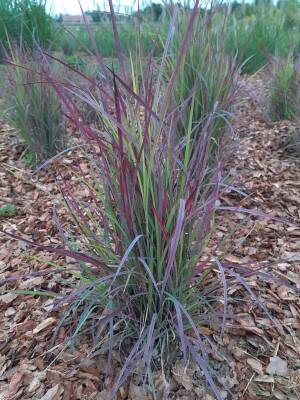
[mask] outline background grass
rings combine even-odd
[[[286,58],[280,57],[274,58],[271,67],[270,92],[269,117],[274,121],[284,119],[294,119],[299,116],[300,96],[300,69],[299,60],[294,60],[292,51]]]
[[[76,27],[67,27],[67,30],[61,29],[60,34],[58,34],[53,46],[54,50],[62,50],[66,56],[76,52],[79,53],[95,54],[95,49],[90,39],[88,32],[84,26],[78,26]],[[109,58],[116,57],[116,52],[114,44],[114,36],[109,22],[105,22],[98,26],[92,26],[92,30],[98,52],[101,52],[102,56]],[[143,54],[146,55],[152,52],[158,55],[158,49],[161,47],[159,41],[159,24],[150,23],[143,23],[140,28],[141,32],[140,38]],[[136,51],[136,34],[135,29],[137,21],[134,18],[131,23],[124,23],[120,25],[119,31],[121,48],[124,54],[128,56],[130,52]]]
[[[48,82],[50,66],[38,53],[24,50],[24,48],[11,49],[10,54],[7,58],[7,65],[4,70],[5,91],[4,106],[5,107],[4,116],[11,125],[16,128],[23,141],[28,147],[30,154],[27,158],[33,163],[47,159],[63,149],[66,141],[63,112],[61,107],[58,103],[56,98],[55,91]],[[55,71],[51,66],[52,71],[51,74]]]
[[[204,126],[210,114],[214,113],[214,129],[213,137],[217,144],[224,139],[224,133],[236,100],[239,77],[239,65],[234,57],[228,54],[226,50],[225,31],[226,16],[215,13],[207,14],[198,17],[194,25],[189,47],[175,83],[172,94],[175,104],[185,104],[185,111],[181,116],[181,120],[178,126],[178,134],[184,138],[191,108],[193,108],[192,115],[193,125],[197,122]],[[170,72],[165,78],[169,80],[178,58],[184,31],[187,26],[187,15],[184,11],[179,14],[171,50],[166,62]],[[214,145],[211,147],[211,158],[216,159],[213,153]]]
[[[44,48],[49,46],[54,36],[54,21],[48,14],[46,11],[46,6],[47,0],[0,0],[0,36],[1,46],[8,49],[9,41],[12,43],[22,44],[28,48],[33,48],[38,45]]]
[[[218,15],[212,22],[218,30],[218,19],[223,18],[225,14],[229,14],[224,32],[226,39],[226,49],[231,56],[237,56],[239,64],[245,63],[242,72],[253,73],[268,63],[271,55],[279,54],[286,57],[292,48],[296,57],[299,52],[300,46],[300,8],[297,0],[286,0],[275,5],[262,6],[260,2],[256,5],[235,3],[231,6],[225,4],[215,9],[214,13]],[[3,46],[7,48],[7,34],[11,42],[22,42],[28,47],[32,47],[38,44],[44,48],[51,45],[53,50],[63,51],[67,55],[89,51],[93,53],[95,51],[84,25],[70,25],[66,27],[70,31],[71,35],[63,28],[63,24],[56,21],[46,13],[46,0],[0,0],[0,53]],[[154,55],[162,55],[161,41],[165,42],[170,16],[170,6],[166,5],[157,11],[155,7],[147,7],[141,11],[140,22],[140,33],[141,49],[145,55],[152,51]],[[92,29],[98,51],[105,57],[116,57],[113,34],[110,24],[110,18],[104,13],[100,13],[99,21],[92,24]],[[120,45],[125,55],[135,50],[135,39],[138,22],[137,13],[126,17],[118,16],[119,26]]]

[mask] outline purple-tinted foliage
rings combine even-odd
[[[261,307],[266,310],[247,283],[247,277],[252,274],[251,268],[239,268],[215,257],[213,262],[198,264],[203,250],[208,241],[217,200],[226,188],[222,178],[225,150],[219,124],[217,136],[215,132],[219,98],[215,98],[214,103],[204,120],[196,120],[192,109],[196,91],[192,90],[180,103],[174,103],[173,92],[189,47],[189,43],[198,14],[199,0],[194,6],[188,13],[188,23],[169,82],[164,81],[164,71],[172,41],[176,16],[172,18],[165,50],[160,64],[153,59],[133,65],[131,74],[127,73],[124,58],[121,52],[115,17],[111,0],[110,5],[115,42],[121,72],[120,76],[112,69],[106,68],[99,54],[99,65],[104,78],[101,83],[50,55],[46,56],[79,76],[84,83],[81,87],[55,81],[49,72],[49,81],[56,93],[70,122],[81,134],[84,143],[80,148],[89,167],[89,173],[85,175],[79,161],[77,165],[78,192],[84,189],[88,199],[82,200],[67,181],[62,186],[63,198],[77,228],[75,239],[65,232],[56,211],[54,215],[55,223],[64,243],[63,247],[54,247],[25,240],[28,245],[64,257],[73,257],[81,273],[77,275],[78,286],[69,294],[56,302],[56,308],[64,303],[70,305],[61,322],[61,326],[71,321],[70,343],[85,328],[85,332],[90,332],[94,344],[93,355],[98,354],[100,344],[108,356],[108,369],[113,365],[113,348],[121,349],[123,362],[119,376],[110,394],[112,400],[131,373],[142,370],[144,384],[151,384],[147,380],[154,365],[161,362],[169,370],[173,359],[166,349],[173,348],[186,364],[190,357],[196,362],[217,399],[222,398],[209,363],[209,348],[216,350],[211,340],[201,333],[200,325],[208,325],[210,314],[221,320],[220,329],[222,336],[226,329],[226,321],[231,317],[227,309],[230,301],[228,288],[232,282],[238,282]],[[88,125],[82,114],[82,103],[93,108],[101,120],[101,129]]]

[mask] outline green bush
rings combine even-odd
[[[281,14],[277,9],[271,7],[269,8],[257,6],[255,14],[239,19],[234,17],[229,18],[227,25],[227,33],[226,41],[228,52],[236,56],[240,64],[243,64],[243,72],[247,73],[251,73],[255,72],[267,64],[271,55],[275,53],[276,48],[280,46],[280,42],[285,39],[285,33],[283,30],[283,22]]]
[[[46,12],[46,6],[47,0],[0,0],[0,41],[6,49],[9,47],[8,41],[20,44],[21,43],[28,48],[34,48],[37,44],[44,48],[50,45],[54,34],[54,27],[52,19]]]
[[[65,130],[63,124],[63,116],[61,107],[58,102],[54,88],[48,83],[49,77],[49,66],[40,56],[34,53],[30,54],[18,49],[11,52],[11,58],[5,69],[6,98],[5,96],[6,108],[4,115],[8,122],[18,130],[24,142],[35,157],[36,161],[44,160],[54,155],[64,147],[65,141]]]
[[[61,37],[56,43],[56,49],[62,49],[65,55],[70,55],[77,51],[78,52],[86,52],[95,53],[95,49],[88,33],[85,27],[81,27],[72,30],[72,36],[67,32],[62,32]],[[114,36],[110,25],[106,21],[98,26],[92,26],[92,33],[96,44],[97,50],[101,53],[103,57],[111,58],[116,56],[114,41]],[[141,42],[141,49],[144,55],[149,54],[152,50],[157,48],[158,40],[158,24],[142,24],[140,40]],[[120,44],[124,54],[129,55],[130,52],[135,51],[136,43],[135,23],[133,20],[132,24],[127,23],[122,23],[119,30]],[[69,47],[71,47],[71,54],[67,54]]]
[[[284,1],[280,1],[278,2],[278,6],[282,11],[284,15],[284,29],[289,31],[291,32],[294,30],[299,30],[300,24],[300,11],[299,2],[296,0],[286,0]]]
[[[65,56],[73,56],[73,55],[76,50],[76,43],[74,39],[69,34],[68,36],[64,35],[63,34],[63,38],[61,42],[61,47],[63,52]]]
[[[300,100],[300,70],[299,59],[297,62],[293,56],[293,52],[291,52],[287,58],[274,58],[272,63],[271,70],[270,93],[269,115],[272,120],[289,119],[293,119],[299,114]]]

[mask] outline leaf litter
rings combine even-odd
[[[243,78],[243,92],[234,126],[241,139],[240,147],[228,169],[228,176],[238,177],[238,191],[229,190],[222,198],[222,206],[252,209],[280,218],[272,221],[247,215],[242,212],[217,211],[217,227],[212,244],[217,255],[226,250],[225,262],[234,265],[256,266],[266,261],[277,279],[286,279],[300,289],[300,160],[287,152],[285,144],[296,127],[290,121],[266,122],[259,97],[265,94],[267,78],[262,74]],[[38,257],[24,244],[0,235],[0,280],[24,275],[41,274],[21,281],[15,280],[7,286],[0,296],[0,398],[56,400],[91,399],[107,399],[120,370],[119,354],[114,353],[112,374],[105,376],[107,360],[101,353],[96,359],[89,360],[89,340],[82,338],[80,345],[59,355],[68,332],[61,328],[54,346],[51,341],[59,315],[50,296],[30,296],[26,291],[67,295],[69,289],[63,283],[63,274],[42,274],[48,266],[45,260],[54,260],[52,255],[39,252]],[[201,327],[221,351],[210,354],[220,384],[228,389],[222,391],[224,399],[254,399],[258,398],[300,399],[300,298],[288,287],[278,282],[261,280],[258,275],[250,275],[247,283],[257,298],[256,305],[239,283],[229,288],[229,295],[237,300],[235,306],[230,305],[229,311],[234,317],[229,321],[222,339],[217,336],[219,327],[213,320],[208,327]],[[60,193],[55,180],[57,172],[72,186],[76,184],[72,177],[80,152],[69,153],[36,176],[32,176],[30,170],[19,160],[25,148],[18,143],[15,131],[1,121],[0,150],[0,207],[11,205],[18,211],[14,216],[0,218],[1,228],[11,232],[21,232],[25,238],[47,245],[60,243],[60,238],[53,220],[53,203],[61,216],[65,211],[59,204]],[[199,373],[191,363],[186,367],[177,359],[169,377],[158,371],[153,378],[160,399],[214,399],[207,391]],[[138,377],[134,377],[118,391],[117,399],[152,399],[151,395],[144,392]],[[79,167],[88,173],[88,169],[82,156]],[[258,301],[264,304],[272,319],[257,305]],[[295,225],[284,224],[280,219],[291,220]],[[73,228],[65,214],[66,227]]]

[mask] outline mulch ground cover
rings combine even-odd
[[[300,289],[300,157],[290,152],[289,139],[297,127],[289,121],[268,122],[264,115],[263,100],[267,94],[265,75],[243,78],[240,103],[234,125],[240,140],[239,149],[232,155],[227,171],[229,183],[234,176],[232,186],[239,188],[236,192],[231,188],[222,196],[219,206],[228,209],[217,211],[215,232],[210,247],[216,246],[216,255],[222,246],[226,251],[224,262],[270,271],[278,281],[255,275],[247,280],[251,293],[237,284],[229,288],[229,297],[239,299],[256,296],[253,301],[237,302],[228,310],[233,316],[221,341],[213,325],[205,332],[219,347],[222,355],[212,352],[211,356],[213,368],[218,372],[218,381],[229,389],[222,392],[225,399],[300,399],[300,296],[278,280],[286,279],[292,287]],[[101,354],[94,360],[89,359],[89,341],[82,340],[71,349],[60,352],[68,333],[63,327],[59,332],[56,341],[52,343],[53,332],[63,311],[54,309],[53,296],[67,294],[70,289],[63,282],[65,273],[41,274],[50,266],[46,263],[54,257],[44,252],[35,252],[23,242],[14,240],[2,234],[0,238],[0,278],[2,282],[2,291],[0,295],[0,399],[40,399],[44,400],[107,399],[120,369],[118,353],[114,353],[114,367],[112,373],[106,377],[106,358]],[[89,194],[77,187],[73,171],[79,168],[88,173],[85,160],[78,150],[53,163],[47,170],[34,175],[22,158],[23,149],[14,130],[2,121],[0,127],[0,205],[11,204],[15,206],[16,215],[0,217],[0,228],[42,244],[57,244],[61,243],[54,221],[57,212],[66,225],[73,229],[67,213],[60,203],[61,196],[58,183],[62,176],[83,200]],[[192,364],[185,370],[178,360],[168,377],[159,372],[154,377],[160,399],[213,399]],[[133,377],[118,393],[118,399],[152,399],[151,395],[145,395],[137,379]],[[27,290],[46,291],[50,297],[25,295]],[[32,274],[26,279],[16,279],[25,274]],[[270,214],[274,218],[261,218],[263,214]],[[66,258],[64,265],[72,264],[72,260]],[[268,314],[259,305],[264,304]],[[11,280],[3,286],[3,280]]]

